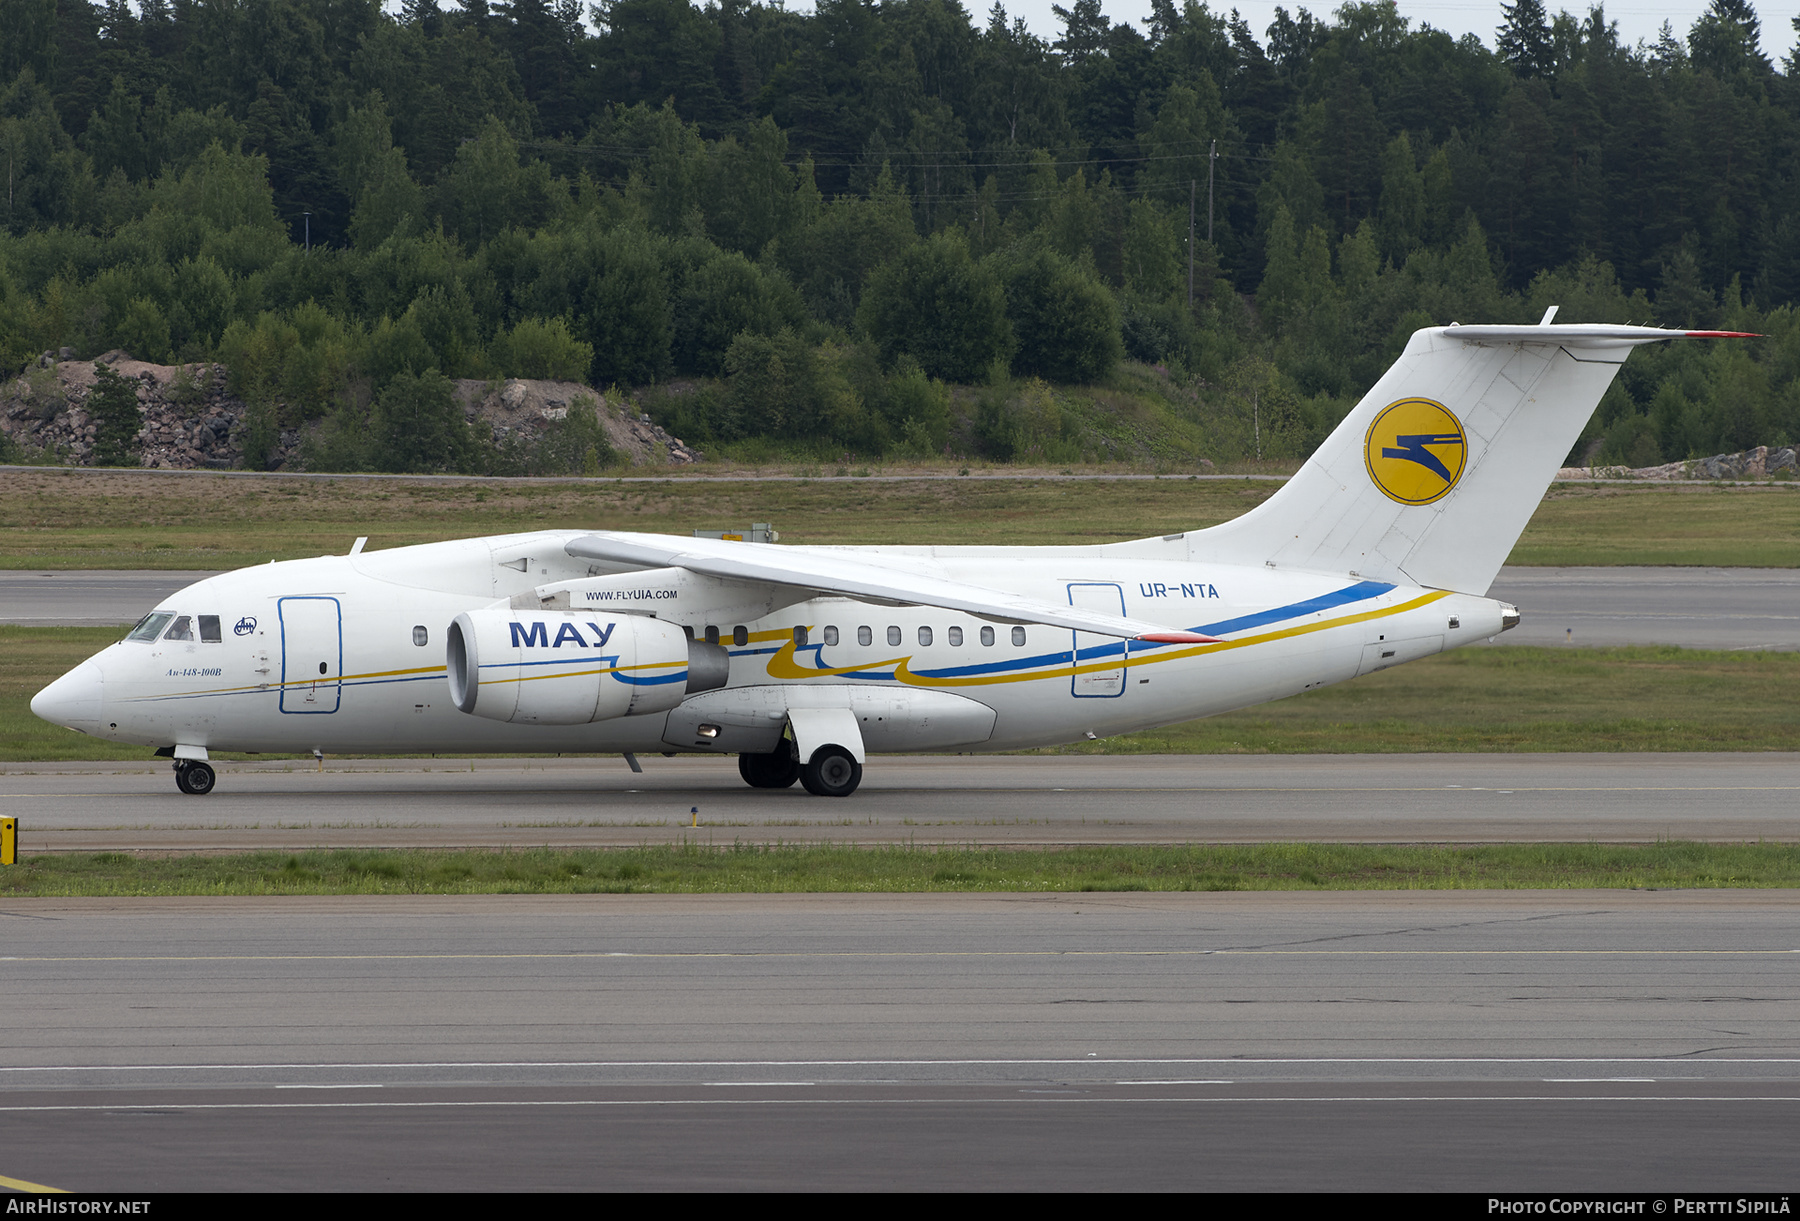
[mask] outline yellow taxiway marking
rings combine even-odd
[[[0,1175],[0,1187],[21,1192],[39,1194],[69,1194],[66,1190]]]

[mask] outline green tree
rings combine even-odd
[[[438,205],[448,228],[472,250],[480,247],[508,227],[533,227],[549,217],[553,187],[547,168],[540,163],[525,166],[520,162],[517,143],[504,124],[492,116],[483,125],[477,138],[462,145],[437,188]]]
[[[123,377],[111,365],[96,363],[94,367],[96,380],[89,392],[86,405],[88,413],[96,425],[96,435],[92,457],[93,464],[100,466],[137,466],[133,453],[141,424],[135,382]]]
[[[419,376],[402,372],[391,381],[376,400],[371,422],[374,441],[372,458],[376,469],[394,473],[438,473],[466,470],[474,457],[475,445],[450,381],[434,368]]]
[[[1516,0],[1511,4],[1501,5],[1505,20],[1497,32],[1496,43],[1499,56],[1517,74],[1524,77],[1549,77],[1555,72],[1555,56],[1550,27],[1542,0]]]
[[[511,377],[578,380],[586,377],[593,360],[592,346],[575,338],[570,331],[567,321],[560,317],[549,318],[528,317],[522,319],[510,330],[497,335],[490,352],[491,362],[499,372]]]
[[[50,93],[27,66],[0,89],[0,159],[6,166],[7,186],[0,198],[0,232],[22,233],[81,221],[92,204],[95,187],[87,163],[60,125]],[[3,36],[0,43],[10,43],[10,36]]]
[[[1185,247],[1186,243],[1185,224],[1180,234],[1176,232],[1172,217],[1149,199],[1135,199],[1129,205],[1123,252],[1124,281],[1128,288],[1147,297],[1160,298],[1184,288],[1186,281]]]
[[[972,260],[960,232],[950,231],[933,236],[874,272],[865,291],[859,316],[861,327],[877,343],[884,361],[892,364],[902,353],[913,357],[927,375],[949,381],[976,381],[996,362],[1009,358],[1013,343],[1003,290],[992,274]]]
[[[200,218],[220,232],[243,226],[285,239],[287,231],[276,216],[268,175],[268,160],[261,155],[230,152],[215,138],[192,164],[177,174],[166,171],[153,188],[152,209],[171,216]]]
[[[1109,290],[1071,261],[1050,250],[1006,251],[994,256],[997,273],[1004,286],[1007,316],[1017,345],[1012,363],[1015,371],[1063,383],[1091,383],[1106,377],[1123,354],[1118,307]]]
[[[674,323],[673,360],[677,369],[716,377],[722,369],[726,351],[739,333],[750,331],[765,335],[802,324],[802,312],[790,286],[783,282],[779,272],[768,273],[737,252],[718,252],[690,273],[678,292]]]
[[[1146,163],[1139,175],[1140,186],[1157,191],[1157,199],[1165,204],[1186,203],[1190,189],[1196,185],[1204,203],[1213,140],[1225,145],[1226,117],[1218,90],[1211,76],[1203,68],[1193,80],[1193,87],[1180,83],[1169,86],[1154,122],[1139,134],[1139,141]]]
[[[868,197],[843,196],[822,207],[812,225],[781,253],[816,318],[847,331],[853,328],[867,280],[874,269],[896,258],[918,240],[908,197],[885,167]]]
[[[147,297],[136,297],[129,303],[114,332],[117,344],[142,360],[159,363],[168,359],[170,347],[170,329],[166,318],[155,301]]]
[[[1406,255],[1423,243],[1426,233],[1426,180],[1416,165],[1412,142],[1403,131],[1389,143],[1382,157],[1382,182],[1378,213],[1378,229],[1380,246],[1383,256],[1402,264]]]
[[[846,439],[858,430],[860,405],[840,369],[818,350],[787,329],[771,337],[744,332],[732,344],[725,359],[731,408],[744,431],[815,442]]]

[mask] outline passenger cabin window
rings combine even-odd
[[[427,646],[429,639],[428,629],[423,625],[415,625],[412,630],[412,641],[415,646],[422,647]]]
[[[862,646],[871,646],[873,637],[871,626],[864,625],[857,628],[857,636],[858,644]]]
[[[748,644],[749,636],[747,626],[739,625],[733,628],[732,639],[735,646],[742,647]]]
[[[889,626],[887,629],[887,641],[890,646],[900,646],[902,639],[902,634],[901,629],[897,626]]]
[[[156,640],[163,630],[174,617],[171,613],[153,612],[143,617],[126,638],[132,641],[150,642]]]
[[[839,642],[839,629],[835,626],[825,626],[823,637],[824,644],[828,646],[836,646]]]
[[[720,629],[715,625],[707,625],[705,628],[704,638],[706,643],[712,645],[718,645],[720,638]]]
[[[808,628],[804,626],[797,626],[793,629],[792,634],[794,643],[797,648],[803,648],[807,646],[808,640]]]
[[[932,644],[933,636],[932,629],[928,626],[921,626],[918,630],[918,641],[921,647],[928,647]]]
[[[1012,645],[1022,647],[1027,643],[1026,630],[1023,626],[1014,626],[1011,631]]]
[[[184,615],[176,617],[176,619],[163,638],[167,641],[190,641],[194,640],[190,617]]]
[[[993,627],[989,626],[983,626],[980,630],[980,640],[982,645],[990,647],[995,644],[995,633]]]
[[[201,641],[205,643],[218,643],[222,641],[220,617],[216,615],[202,615],[197,617]]]
[[[948,644],[952,647],[961,647],[963,644],[963,631],[960,626],[953,626],[948,629]]]

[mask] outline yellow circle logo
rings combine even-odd
[[[1442,404],[1421,397],[1399,400],[1380,412],[1368,430],[1365,445],[1366,465],[1373,483],[1388,497],[1403,504],[1422,505],[1438,501],[1454,487],[1463,471],[1467,455],[1466,437],[1459,420]]]

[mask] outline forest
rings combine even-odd
[[[0,376],[121,349],[146,362],[219,361],[249,410],[245,461],[263,465],[280,430],[300,430],[309,469],[503,471],[503,455],[466,425],[449,392],[454,379],[554,378],[586,382],[717,457],[765,460],[1198,461],[1304,457],[1421,326],[1457,322],[1620,321],[1762,332],[1758,342],[1667,345],[1635,354],[1570,459],[1637,466],[1800,440],[1800,52],[1773,63],[1749,0],[1713,0],[1688,29],[1627,46],[1602,9],[1550,15],[1539,0],[1495,6],[1492,45],[1409,22],[1391,3],[1349,3],[1326,17],[1283,9],[1261,34],[1195,0],[1150,0],[1140,21],[1112,22],[1094,0],[1057,8],[1061,36],[1043,41],[997,4],[981,18],[951,0],[820,0],[811,13],[742,0],[511,0],[409,0],[393,15],[371,0],[1,0]],[[5,460],[62,460],[6,440]]]

